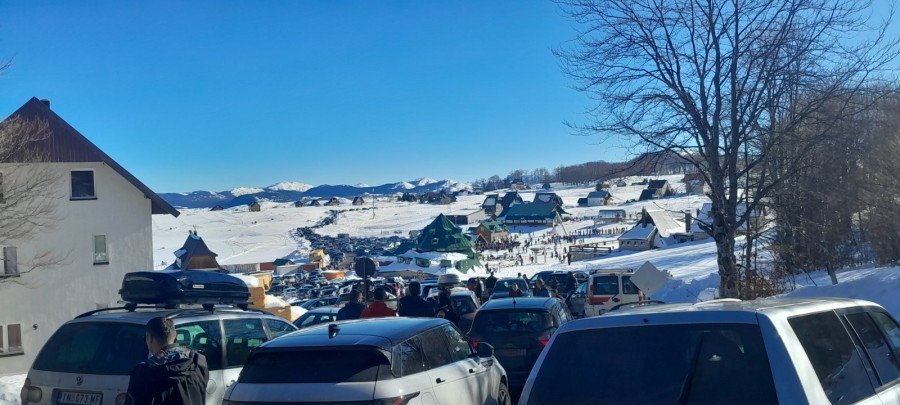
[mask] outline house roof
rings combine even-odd
[[[610,198],[611,194],[607,191],[606,190],[602,190],[600,191],[594,191],[589,193],[587,197],[588,198]]]
[[[463,234],[462,230],[451,222],[444,214],[439,214],[432,223],[423,228],[419,235],[416,247],[417,252],[471,252],[472,248],[471,241]]]
[[[48,135],[46,139],[32,142],[32,147],[38,151],[46,154],[46,158],[51,162],[103,162],[141,191],[145,197],[151,200],[152,214],[170,214],[176,217],[181,214],[177,210],[110,157],[73,127],[51,110],[48,104],[34,97],[9,116],[4,122],[13,117],[20,117],[25,120],[46,122]]]
[[[501,203],[505,208],[509,208],[514,202],[522,203],[523,200],[517,191],[510,191],[505,194],[502,198]]]
[[[536,203],[553,203],[558,205],[562,205],[562,199],[556,193],[550,192],[539,192],[535,194],[533,202]]]
[[[647,187],[649,189],[657,189],[665,187],[669,184],[667,180],[650,180]]]
[[[194,233],[190,233],[181,249],[180,249],[175,252],[175,256],[180,259],[186,264],[190,258],[197,256],[210,256],[215,257],[218,255],[210,250],[201,237]]]
[[[507,231],[505,225],[498,221],[482,221],[481,223],[488,231],[493,232]]]
[[[640,201],[653,199],[655,197],[657,189],[648,189],[650,188],[642,190],[641,194],[639,198]]]
[[[531,203],[527,204],[519,204],[511,206],[504,214],[504,220],[510,220],[535,219],[547,219],[556,217],[558,213],[556,204],[550,203]]]

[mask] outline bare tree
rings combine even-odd
[[[49,135],[47,123],[41,121],[27,120],[17,116],[13,116],[0,123],[0,246],[14,246],[20,242],[32,239],[39,233],[52,228],[57,220],[56,209],[57,200],[63,197],[57,186],[59,175],[50,164],[41,164],[46,161],[46,154],[36,145],[47,141]],[[59,264],[63,259],[47,250],[34,252],[32,259],[27,265],[19,268],[19,273],[24,273]],[[0,63],[0,73],[10,66],[8,62]],[[0,277],[0,282],[8,279]]]
[[[896,55],[897,43],[883,35],[890,18],[871,26],[866,14],[870,1],[860,0],[558,0],[562,7],[580,28],[572,46],[555,52],[563,60],[565,73],[576,81],[578,89],[588,93],[598,102],[591,112],[591,122],[578,127],[587,133],[630,138],[646,150],[674,152],[699,170],[710,189],[713,234],[717,247],[721,297],[741,297],[741,275],[734,250],[736,230],[779,183],[793,172],[792,167],[803,164],[803,155],[822,138],[816,135],[802,138],[810,145],[789,148],[797,153],[776,163],[767,152],[778,148],[797,127],[806,122],[829,100],[848,100]]]

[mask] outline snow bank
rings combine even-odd
[[[26,374],[19,374],[21,375],[0,376],[0,404],[5,404],[16,405],[20,404],[20,391],[26,378]]]
[[[809,277],[801,276],[797,279],[798,289],[782,295],[786,297],[836,297],[860,299],[871,301],[883,306],[896,318],[900,318],[900,266],[895,267],[876,267],[847,270],[838,272],[838,285],[832,285],[829,277],[825,271],[811,273]]]

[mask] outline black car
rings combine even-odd
[[[532,293],[530,288],[524,279],[516,277],[511,278],[503,278],[497,281],[490,297],[491,300],[501,298],[508,298],[510,294],[513,285],[517,285],[522,294],[523,297],[529,297]]]
[[[341,308],[328,306],[329,307],[317,307],[305,313],[293,322],[298,329],[308,327],[327,322],[335,322],[337,319],[337,314],[340,309]]]
[[[546,287],[561,293],[566,292],[565,290],[570,278],[575,274],[567,271],[542,271],[537,273],[529,279],[529,287],[534,288],[537,280],[539,279],[543,281]],[[579,276],[576,275],[576,281]]]
[[[484,342],[491,344],[495,349],[495,356],[507,371],[511,391],[524,386],[531,369],[555,330],[572,318],[564,302],[556,298],[532,297],[489,301],[477,311],[468,337],[475,347]]]

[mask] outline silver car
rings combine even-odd
[[[131,370],[148,356],[145,340],[145,326],[150,319],[161,316],[171,317],[175,323],[178,343],[205,355],[209,369],[209,382],[207,388],[207,404],[221,404],[226,386],[236,380],[252,349],[274,338],[296,330],[292,324],[270,314],[258,311],[245,311],[230,308],[211,311],[200,309],[153,310],[138,310],[131,312],[121,309],[90,312],[66,323],[57,330],[41,350],[27,376],[26,385],[22,390],[23,402],[27,404],[80,405],[116,405],[124,403]]]

